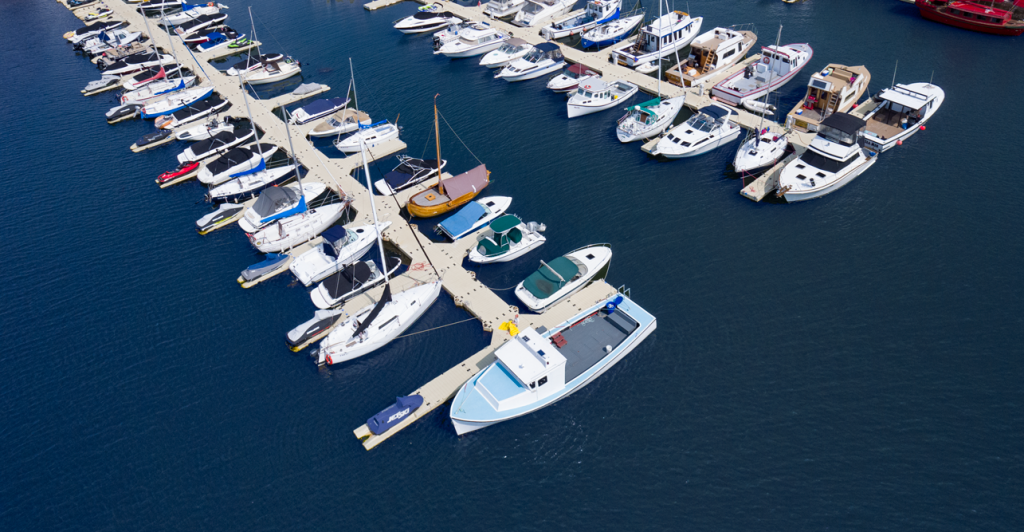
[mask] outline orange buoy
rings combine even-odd
[[[902,146],[902,140],[898,140],[896,144],[898,146]]]
[[[926,126],[922,125],[921,127],[920,125],[920,130],[923,131],[926,129]]]

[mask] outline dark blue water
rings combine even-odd
[[[529,260],[479,273],[494,288],[514,285],[542,259],[592,242],[610,242],[616,250],[608,282],[630,286],[635,299],[658,317],[660,329],[618,366],[583,391],[538,414],[457,438],[442,408],[370,453],[350,433],[370,415],[479,349],[488,341],[475,321],[413,337],[349,364],[323,371],[285,349],[283,334],[313,311],[304,289],[283,276],[249,291],[236,287],[237,272],[259,258],[238,230],[198,237],[191,224],[208,209],[195,182],[160,191],[151,180],[173,165],[175,146],[132,155],[127,146],[153,126],[137,121],[108,126],[101,118],[114,96],[81,97],[78,90],[99,73],[59,37],[79,22],[54,1],[0,2],[3,96],[0,112],[1,235],[6,251],[0,288],[0,530],[510,530],[665,529],[710,530],[1024,530],[1024,379],[1019,181],[1021,133],[1019,39],[985,36],[921,20],[913,7],[892,0],[781,2],[689,2],[707,26],[754,22],[766,45],[784,22],[783,42],[811,42],[815,63],[866,64],[873,74],[872,93],[888,85],[897,58],[901,82],[933,80],[947,91],[946,103],[927,128],[840,192],[803,205],[752,204],[726,172],[735,145],[692,160],[660,163],[614,138],[615,111],[567,121],[562,98],[542,90],[543,81],[503,84],[473,62],[432,57],[425,37],[402,37],[389,24],[416,9],[409,3],[370,14],[357,2],[253,2],[264,50],[287,52],[304,61],[304,78],[345,90],[352,56],[363,106],[376,119],[398,119],[412,155],[428,150],[432,96],[467,146],[493,171],[492,193],[514,196],[513,212],[547,224],[549,243]],[[444,296],[415,330],[456,322],[467,316]],[[451,170],[466,169],[476,161],[449,132],[441,133]],[[782,91],[782,109],[789,109],[803,93],[807,73]],[[232,20],[244,27],[244,4],[232,3]]]

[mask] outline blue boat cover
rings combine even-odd
[[[295,207],[267,217],[261,220],[261,223],[266,223],[300,213],[306,212],[308,209],[304,195],[300,197],[299,203]]]
[[[198,46],[204,50],[212,47],[222,43],[227,40],[226,36],[224,34],[217,32],[211,32],[207,34],[208,40]]]
[[[342,107],[347,101],[347,99],[339,97],[328,99],[320,99],[303,106],[301,109],[305,111],[308,115],[313,116],[329,112]]]
[[[398,397],[395,404],[385,409],[367,420],[367,426],[371,433],[378,435],[382,434],[396,425],[406,418],[423,404],[424,400],[421,395],[413,395],[404,397]]]
[[[322,234],[323,240],[332,244],[346,238],[347,232],[343,226],[332,226],[323,232]]]
[[[477,202],[470,202],[461,209],[455,214],[440,223],[441,228],[453,239],[472,228],[475,223],[486,213],[486,209]]]
[[[233,178],[238,177],[258,172],[264,170],[266,167],[266,163],[264,158],[260,158],[259,163],[254,167],[248,170],[243,171],[235,174],[232,174],[228,177]]]
[[[388,123],[388,121],[387,120],[383,120],[376,123],[373,123],[369,125],[358,124],[359,129],[368,129],[384,124]]]
[[[290,256],[286,254],[267,253],[264,260],[247,268],[249,270],[258,270],[272,266],[288,258]]]

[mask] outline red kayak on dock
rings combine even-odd
[[[1000,3],[1010,9],[1002,9],[978,2],[962,0],[916,0],[916,5],[924,18],[965,29],[999,35],[1021,35],[1024,30],[1024,7],[1016,5],[1022,0]],[[1014,19],[1013,14],[1015,10],[1021,12],[1020,18]]]

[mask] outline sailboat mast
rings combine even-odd
[[[358,100],[358,96],[356,86],[354,79],[354,70],[351,58],[349,58],[350,68],[350,76],[353,93],[354,99],[355,99],[354,106],[357,111],[359,110]]]
[[[659,0],[659,25],[658,48],[659,52],[658,63],[658,96],[660,100],[661,94],[662,62],[661,46],[662,42],[661,34],[663,31],[663,22],[662,18],[664,1]]]
[[[444,194],[443,182],[441,178],[441,161],[439,137],[439,129],[438,114],[436,100],[440,93],[435,94],[434,103],[435,125],[435,135],[436,145],[438,176],[438,189],[441,194]]]
[[[173,43],[173,35],[168,35],[168,40],[171,50],[172,57],[174,58],[175,62],[178,66],[179,79],[183,79],[183,73],[176,55],[176,50]],[[158,63],[163,67],[160,57],[159,51],[154,45],[154,53],[156,56]],[[165,21],[164,6],[161,6],[161,20]],[[148,20],[148,18],[143,9],[143,16],[144,20]],[[169,75],[166,79],[170,80]],[[148,21],[146,24],[148,29]]]
[[[251,10],[251,6],[249,6],[248,9],[250,16],[251,28],[252,36],[252,40],[256,45],[258,60],[262,58],[261,49],[260,51],[259,42],[256,36],[253,18]]]
[[[765,94],[763,103],[765,107],[762,111],[757,132],[756,133],[757,142],[759,143],[761,132],[763,128],[764,119],[767,109],[769,96],[773,90],[771,86],[774,72],[774,69],[770,61],[769,63],[769,89]],[[777,35],[775,50],[777,52],[780,45],[782,25],[780,25]]]
[[[373,187],[370,178],[370,173],[366,156],[367,147],[365,145],[364,141],[360,136],[360,151],[362,158],[364,172],[366,176],[368,189],[372,192],[369,195],[371,206],[371,212],[374,223],[374,229],[380,254],[382,272],[384,276],[384,283],[388,285],[388,269],[384,252],[374,200]]]
[[[255,128],[255,124],[252,117],[250,107],[248,102],[247,93],[242,75],[242,71],[238,70],[238,76],[239,80],[243,98],[246,107],[247,115],[251,125]],[[262,158],[263,157],[262,150],[257,138],[256,147]]]
[[[295,166],[295,173],[299,188],[300,195],[304,198],[301,180],[301,174],[297,160],[296,153],[292,141],[288,119],[288,112],[282,105],[282,111],[284,124],[289,145],[289,149],[292,157],[292,161]]]
[[[893,80],[891,86],[891,88],[894,88],[895,84],[896,75],[898,67],[898,58],[896,61],[896,64],[894,68]]]

